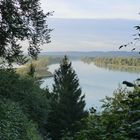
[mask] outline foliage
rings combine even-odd
[[[32,60],[28,63],[19,68],[16,69],[16,72],[22,76],[28,75],[28,73],[29,73],[31,69],[30,69],[31,67],[30,67],[32,63],[32,66],[33,66],[35,70],[34,77],[38,78],[51,77],[52,75],[52,73],[48,71],[48,66],[52,64],[59,63],[61,59],[60,57],[53,57],[43,56],[39,56],[38,60],[32,61]]]
[[[138,86],[134,91],[129,93],[128,97],[129,98],[125,100],[124,103],[125,105],[129,106],[129,110],[127,114],[125,124],[125,128],[129,136],[129,138],[136,139],[136,140],[140,139],[140,89]]]
[[[140,110],[140,88],[138,87],[133,90],[124,89],[120,88],[115,92],[113,97],[106,97],[103,101],[102,111],[97,113],[95,109],[89,116],[88,116],[86,120],[86,124],[84,128],[78,132],[73,136],[66,135],[63,139],[64,140],[112,140],[139,140],[140,138]]]
[[[134,36],[133,41],[130,42],[126,44],[124,44],[120,46],[119,45],[119,49],[126,47],[129,47],[127,46],[132,47],[131,51],[134,51],[139,49],[137,47],[140,45],[138,44],[140,40],[140,25],[136,25],[136,26],[133,27],[135,28],[136,32],[133,36]],[[140,50],[139,53],[140,55]],[[140,13],[139,14],[140,16]]]
[[[39,130],[43,135],[47,135],[46,127],[48,114],[49,104],[49,102],[47,98],[47,91],[40,89],[40,86],[38,82],[32,78],[28,77],[21,77],[18,75],[12,70],[0,70],[0,94],[1,98],[4,98],[9,99],[15,102],[18,102],[20,106],[24,113],[28,115],[29,120],[33,120],[34,122],[38,124]]]
[[[88,113],[84,110],[85,104],[84,97],[85,97],[82,93],[79,83],[79,81],[75,72],[72,68],[71,63],[69,62],[67,57],[65,56],[60,65],[60,67],[59,69],[55,71],[54,78],[54,82],[53,88],[52,99],[51,110],[49,114],[48,125],[48,130],[52,139],[52,140],[56,140],[61,139],[62,135],[68,132],[72,135],[80,129],[80,127],[79,129],[81,119],[88,115],[86,114]]]
[[[50,34],[51,29],[49,29],[47,23],[46,24],[46,19],[50,13],[44,14],[40,6],[40,0],[31,0],[33,1],[27,0],[1,0],[0,3],[0,52],[0,56],[3,60],[3,62],[7,62],[10,64],[14,62],[21,63],[23,63],[27,61],[23,55],[22,46],[21,42],[26,41],[27,43],[27,40],[29,45],[28,48],[28,54],[35,59],[40,51],[40,45],[51,42],[50,41],[50,37],[49,32]]]
[[[37,129],[36,125],[27,118],[27,117],[20,108],[18,103],[15,103],[9,100],[4,99],[0,99],[0,139],[3,140],[42,140],[42,139],[37,130]]]
[[[117,94],[112,98],[109,99],[111,100],[106,100],[108,101],[104,104],[105,110],[104,109],[105,114],[107,112],[112,113],[113,116],[117,115],[115,120],[111,123],[114,124],[118,124],[118,126],[114,129],[117,130],[118,128],[118,132],[123,135],[125,134],[125,139],[131,139],[138,140],[140,137],[139,133],[140,131],[139,127],[140,123],[139,124],[140,118],[140,111],[139,113],[140,107],[140,88],[136,86],[133,91],[125,91],[125,92],[122,97],[122,93]],[[107,107],[108,104],[106,103],[110,103],[111,104]],[[117,122],[119,121],[120,123]]]
[[[29,71],[28,74],[29,76],[34,77],[35,75],[35,68],[33,64],[31,63],[29,67]]]

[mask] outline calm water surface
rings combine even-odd
[[[133,73],[117,71],[113,71],[102,68],[100,68],[96,66],[92,63],[93,64],[88,64],[81,61],[74,61],[73,60],[72,65],[76,72],[79,78],[80,83],[83,93],[84,95],[85,93],[86,103],[86,107],[88,108],[92,106],[97,107],[95,108],[99,109],[102,103],[99,101],[104,98],[106,97],[104,96],[111,96],[113,95],[113,91],[122,83],[122,81],[126,80],[129,81],[133,81],[140,77],[140,73]],[[43,82],[41,86],[42,88],[47,86],[51,89],[50,90],[52,89],[53,79],[54,78],[46,78],[48,79],[43,79]],[[54,64],[49,66],[49,70],[53,73],[59,66],[59,64]]]

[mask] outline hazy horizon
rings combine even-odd
[[[56,19],[69,20],[69,19],[74,20],[125,20],[136,21],[140,21],[140,18],[138,19],[124,18],[114,18],[116,17],[112,18],[103,18],[105,17],[99,18],[101,17],[93,18],[95,17],[91,18],[86,18],[88,17],[83,18],[79,18],[65,17],[67,18],[61,17],[55,17],[52,15],[53,16],[49,16],[47,20],[52,19]],[[140,16],[139,15],[139,17],[140,17]]]
[[[139,24],[139,20],[113,19],[71,19],[53,18],[49,18],[48,20],[48,24],[50,28],[54,29],[51,33],[51,43],[47,44],[42,47],[43,51],[53,52],[58,51],[119,51],[119,46],[123,44],[127,43],[133,40],[134,39],[133,34],[137,33],[136,32],[134,28],[134,26]],[[128,51],[132,49],[130,48],[125,48],[120,50],[121,51]]]

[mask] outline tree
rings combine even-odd
[[[138,49],[136,47],[139,46],[139,44],[138,45],[137,44],[138,42],[140,42],[140,25],[136,25],[136,26],[134,26],[135,29],[137,32],[133,36],[134,36],[134,38],[133,41],[129,42],[129,43],[119,46],[119,49],[123,48],[128,46],[132,46],[132,48],[131,51],[134,51]],[[139,54],[140,54],[140,51],[139,51]],[[140,13],[139,14],[140,15]],[[136,46],[137,45],[137,46]]]
[[[48,130],[50,134],[50,137],[54,140],[58,140],[62,137],[63,133],[67,133],[68,132],[71,134],[73,134],[78,131],[78,124],[81,120],[83,118],[86,116],[87,116],[87,112],[84,109],[85,105],[85,101],[84,100],[85,96],[83,95],[80,87],[78,78],[74,70],[73,69],[71,64],[66,56],[65,56],[60,65],[60,67],[59,69],[55,71],[54,77],[54,81],[52,97],[53,102],[51,106],[52,106],[52,109],[49,114],[48,125]]]
[[[32,79],[35,75],[35,67],[32,62],[29,67],[29,70],[28,75],[32,77]]]
[[[123,105],[124,103],[127,107],[128,106],[129,109],[126,115],[125,124],[124,126],[125,130],[128,134],[129,138],[136,139],[134,140],[139,140],[140,138],[140,88],[136,86],[134,87],[134,91],[130,91],[128,94],[128,97],[125,101],[124,99]]]
[[[137,140],[136,137],[138,135],[132,134],[132,133],[134,129],[136,130],[131,124],[131,120],[129,116],[130,105],[132,105],[132,103],[130,104],[128,103],[127,105],[128,100],[130,101],[132,99],[129,100],[129,97],[126,89],[119,89],[114,93],[113,97],[107,97],[103,100],[102,101],[103,103],[101,112],[95,112],[97,111],[93,108],[89,111],[91,112],[87,118],[85,127],[76,134],[75,135],[70,137],[68,136],[64,137],[63,140],[89,140],[93,139],[98,140],[128,140],[133,139]],[[139,116],[135,115],[137,116],[133,116],[133,117],[138,118]],[[137,128],[138,128],[139,124],[139,123],[136,124]],[[137,134],[139,134],[139,133],[138,129],[137,129]]]
[[[28,76],[24,77],[23,76],[21,77],[13,71],[5,69],[3,70],[4,69],[0,70],[0,99],[4,99],[13,101],[14,102],[18,103],[24,114],[26,114],[29,120],[31,120],[37,124],[38,125],[38,129],[42,136],[46,137],[47,135],[46,127],[47,123],[48,114],[49,106],[49,100],[47,97],[48,92],[46,89],[46,91],[40,88],[40,85],[38,81],[35,81],[37,80],[33,78]],[[0,114],[4,114],[2,113],[0,113]]]
[[[40,45],[45,43],[49,43],[50,41],[50,37],[49,32],[50,34],[51,29],[49,29],[47,23],[46,24],[46,19],[50,14],[51,13],[44,14],[40,6],[40,0],[1,0],[0,3],[0,58],[2,58],[4,64],[6,62],[10,64],[14,62],[21,63],[19,64],[26,62],[27,60],[24,56],[23,54],[21,42],[24,41],[28,41],[29,46],[28,47],[28,54],[33,58],[37,58],[37,56],[40,51]]]
[[[2,98],[4,99],[0,99],[0,139],[3,140],[42,140],[41,136],[40,136],[36,126],[33,122],[29,120],[27,116],[23,113],[22,109],[20,108],[18,103],[12,102],[14,101],[9,100]]]
[[[64,137],[64,140],[74,140],[89,140],[93,139],[100,140],[104,139],[105,140],[131,140],[129,139],[135,140],[139,140],[140,138],[140,92],[140,88],[136,87],[133,91],[131,89],[131,91],[127,89],[119,89],[114,93],[113,97],[106,97],[103,101],[102,111],[99,113],[98,111],[98,113],[93,110],[93,113],[89,115],[88,119],[87,117],[85,128],[72,137]]]

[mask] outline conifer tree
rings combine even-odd
[[[35,66],[31,63],[29,67],[29,71],[28,74],[30,77],[34,77],[35,75]]]
[[[62,136],[65,133],[69,133],[73,135],[79,129],[77,124],[79,124],[80,120],[86,116],[87,114],[88,113],[84,110],[85,104],[85,99],[84,101],[85,96],[83,94],[82,96],[82,91],[80,87],[78,78],[75,72],[72,67],[71,62],[69,62],[68,58],[65,56],[60,65],[60,67],[59,69],[55,71],[54,78],[53,93],[52,97],[53,97],[52,109],[49,115],[49,121],[48,130],[50,134],[50,137],[54,140],[59,140]]]

